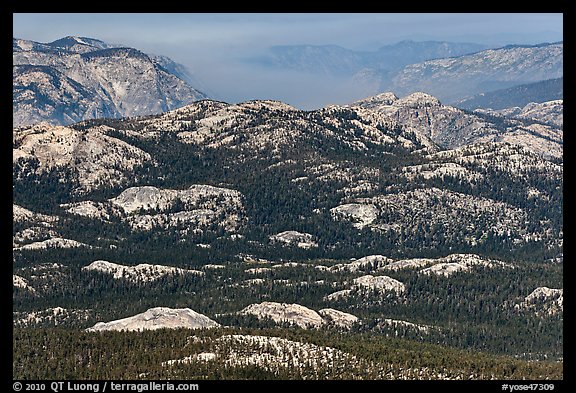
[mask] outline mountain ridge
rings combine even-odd
[[[548,101],[562,99],[563,97],[563,78],[558,78],[520,85],[505,89],[485,93],[481,93],[472,97],[458,101],[454,105],[458,107],[471,110],[480,108],[498,110],[514,107],[523,107],[531,102],[540,103]]]
[[[406,66],[392,78],[389,88],[398,94],[405,94],[413,90],[415,86],[448,102],[455,102],[465,96],[498,89],[490,86],[501,85],[505,83],[522,84],[561,77],[563,70],[563,42],[528,46],[516,46],[491,49],[455,58],[448,58],[426,61]]]
[[[459,55],[470,53],[487,48],[487,46],[473,43],[455,43],[443,41],[424,41],[420,42],[409,40],[405,40],[392,44],[382,46],[372,51],[361,51],[349,49],[336,45],[277,45],[269,48],[270,55],[255,59],[265,65],[283,68],[296,69],[307,72],[325,74],[341,74],[352,75],[364,69],[378,69],[391,71],[405,65],[425,60],[445,57],[450,54]]]
[[[151,232],[155,227],[178,232],[180,237],[217,228],[230,236],[242,233],[254,221],[265,220],[265,239],[274,239],[281,234],[305,235],[310,247],[297,247],[306,252],[323,254],[326,249],[315,223],[300,227],[286,226],[295,212],[287,207],[298,202],[289,198],[311,198],[309,207],[299,206],[303,217],[319,214],[330,222],[391,236],[406,225],[414,229],[425,222],[414,218],[410,224],[397,211],[404,209],[408,217],[424,206],[442,216],[442,208],[454,209],[460,204],[482,210],[482,219],[490,221],[497,236],[504,236],[506,224],[519,244],[531,244],[535,229],[520,220],[529,215],[513,194],[504,193],[495,200],[491,190],[492,182],[514,177],[517,170],[526,171],[514,181],[520,181],[526,196],[545,199],[557,191],[544,188],[540,178],[545,172],[554,183],[562,172],[562,130],[521,119],[470,113],[444,105],[434,97],[420,92],[400,99],[389,92],[346,107],[334,106],[307,112],[273,101],[251,101],[235,105],[205,100],[163,114],[138,118],[89,120],[67,127],[38,127],[15,129],[13,163],[18,198],[30,197],[19,190],[35,178],[54,179],[71,187],[71,192],[56,203],[67,203],[69,211],[104,217],[92,211],[105,209],[108,216],[126,223],[131,230]],[[285,189],[286,211],[278,211],[276,199],[260,200],[268,192],[269,183]],[[477,228],[459,229],[464,236],[458,241],[474,252]],[[265,177],[242,183],[243,168],[249,168]],[[169,171],[176,164],[181,168],[189,168],[186,182],[182,183],[180,171]],[[455,224],[430,217],[427,224],[450,227]],[[260,216],[263,206],[279,215],[277,222],[271,223],[269,213]],[[439,207],[429,202],[432,196],[441,197],[445,205]],[[119,202],[133,206],[122,215],[117,208]],[[459,216],[475,221],[474,215],[466,209]],[[89,199],[106,189],[106,199]],[[327,195],[317,194],[316,188],[326,188]],[[300,241],[279,245],[287,249]]]
[[[543,124],[538,119],[538,112],[542,117],[543,109],[550,107],[542,105],[542,110],[535,113],[530,117],[513,116],[513,111],[503,112],[479,111],[471,113],[449,105],[442,104],[439,99],[429,94],[420,92],[413,93],[400,99],[393,92],[387,92],[352,103],[350,106],[360,106],[377,112],[392,120],[400,123],[406,128],[416,130],[430,138],[442,148],[453,149],[478,142],[497,141],[507,141],[524,146],[541,154],[553,157],[561,157],[563,152],[562,109],[563,104],[560,102],[546,114],[549,125]],[[488,118],[485,114],[500,114],[502,113],[508,116]]]
[[[13,38],[13,121],[15,125],[29,125],[42,121],[62,125],[70,124],[86,119],[102,117],[113,118],[142,115],[164,112],[207,97],[188,84],[191,78],[184,67],[163,56],[148,55],[134,48],[110,45],[96,39],[69,36],[46,44]],[[60,91],[61,84],[70,86],[64,92]],[[29,66],[44,67],[34,69]]]

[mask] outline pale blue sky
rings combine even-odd
[[[40,14],[13,14],[13,37],[43,42],[49,42],[68,35],[84,36],[133,47],[148,53],[166,55],[190,68],[209,92],[221,99],[231,102],[255,98],[272,98],[295,102],[298,95],[312,95],[322,88],[303,80],[300,86],[275,75],[250,74],[250,68],[240,64],[239,59],[262,53],[268,47],[274,45],[309,44],[318,45],[332,44],[355,50],[374,50],[381,46],[406,39],[419,40],[440,40],[456,42],[473,42],[498,46],[509,44],[531,44],[563,40],[563,14],[554,13],[488,14],[460,13],[387,14],[379,13],[283,14],[279,13],[241,14],[186,14],[152,13],[122,14],[96,13]],[[308,105],[323,105],[323,98],[311,100],[317,103]],[[331,103],[338,102],[338,97],[332,97]]]

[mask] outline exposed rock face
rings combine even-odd
[[[66,209],[67,212],[72,214],[89,218],[93,218],[98,219],[103,221],[110,220],[112,216],[120,216],[118,209],[114,209],[115,206],[106,203],[90,201],[81,201],[77,202],[68,204],[61,204],[60,206]]]
[[[245,273],[253,274],[255,275],[264,273],[265,274],[273,271],[273,269],[265,267],[259,267],[257,268],[252,268],[244,270]]]
[[[142,150],[116,138],[106,135],[110,128],[103,126],[93,128],[88,132],[60,126],[53,127],[45,124],[40,124],[26,129],[14,130],[13,135],[13,164],[16,168],[15,176],[26,176],[32,171],[37,174],[44,173],[54,169],[64,169],[69,172],[72,177],[79,182],[79,189],[83,191],[90,191],[102,184],[119,185],[127,180],[127,174],[151,159],[150,155]],[[30,168],[30,160],[37,163],[35,168]]]
[[[347,297],[352,293],[352,289],[342,289],[344,290],[337,291],[330,294],[324,297],[324,300],[329,301],[334,301]]]
[[[551,298],[556,298],[563,299],[563,289],[554,289],[546,287],[538,287],[525,298],[525,301],[529,302],[533,302],[533,301]]]
[[[506,268],[514,268],[513,265],[499,261],[491,260],[486,259],[474,254],[452,254],[444,258],[433,260],[434,265],[430,267],[422,269],[420,272],[424,274],[432,274],[447,277],[457,272],[470,271],[475,266],[479,266],[491,268],[497,267]]]
[[[420,92],[416,92],[400,99],[389,92],[355,102],[350,107],[362,107],[382,115],[390,121],[394,121],[411,131],[422,134],[430,138],[441,147],[450,149],[481,142],[508,142],[519,145],[544,156],[561,157],[563,141],[562,120],[562,102],[554,101],[548,104],[529,104],[524,109],[498,111],[480,110],[472,113],[450,106],[442,104],[436,97]],[[498,115],[503,120],[495,120],[482,114]]]
[[[366,275],[357,278],[353,280],[354,284],[359,288],[373,290],[384,293],[385,292],[394,292],[397,294],[402,294],[405,290],[405,285],[399,281],[392,278],[388,276],[378,276]]]
[[[395,262],[391,259],[382,255],[370,255],[358,259],[352,262],[344,264],[337,264],[332,266],[327,270],[334,271],[346,271],[350,272],[369,271],[376,271],[383,268]]]
[[[555,315],[563,312],[563,289],[556,289],[545,287],[539,287],[525,297],[524,301],[515,307],[532,310],[538,315],[542,316],[551,315]]]
[[[486,227],[483,223],[490,222],[490,229],[499,236],[514,238],[516,243],[522,243],[541,236],[543,231],[534,231],[525,225],[529,219],[524,210],[510,204],[494,200],[432,187],[424,189],[418,189],[392,194],[379,195],[368,198],[355,198],[358,203],[370,203],[378,208],[378,218],[368,226],[382,232],[391,231],[397,233],[406,228],[417,226],[426,227],[434,227],[441,231],[443,227],[459,228],[454,234],[458,233],[458,240],[472,245],[482,241]],[[477,232],[479,228],[483,228],[482,233]]]
[[[397,95],[392,92],[384,92],[373,96],[367,97],[354,103],[353,105],[357,105],[367,109],[373,110],[377,112],[389,106],[391,106],[398,102],[399,98]]]
[[[415,258],[411,259],[401,260],[390,263],[382,268],[384,270],[390,270],[394,271],[404,269],[408,269],[419,268],[427,266],[434,263],[435,261],[434,259],[422,258]]]
[[[94,271],[101,272],[112,275],[114,279],[121,279],[133,282],[149,282],[157,280],[167,275],[180,275],[187,274],[204,275],[205,273],[200,271],[184,269],[161,265],[141,264],[134,266],[127,266],[106,261],[99,260],[93,262],[87,266],[83,267],[82,270],[89,271]]]
[[[27,65],[14,65],[13,70],[13,124],[23,126],[47,121],[58,125],[70,124],[87,118],[114,117],[114,103],[107,97],[98,97],[96,93],[54,68],[46,65]]]
[[[317,243],[313,241],[313,237],[311,234],[294,231],[286,231],[270,236],[270,240],[273,242],[277,242],[286,245],[291,245],[306,249],[318,247]]]
[[[359,107],[333,106],[310,112],[300,111],[281,102],[265,100],[251,101],[232,105],[220,102],[204,100],[153,118],[137,120],[139,124],[145,126],[142,135],[153,136],[166,131],[175,132],[182,142],[214,149],[232,150],[236,153],[244,147],[250,150],[250,156],[239,155],[238,162],[261,157],[268,159],[282,156],[288,152],[305,153],[301,148],[305,146],[307,154],[310,150],[302,142],[306,143],[312,138],[340,145],[355,151],[364,151],[368,149],[367,144],[374,144],[386,149],[401,146],[407,149],[425,149],[437,150],[433,142],[421,133],[411,130],[407,132],[395,126],[396,122],[382,116],[376,112]],[[323,147],[313,149],[317,153],[323,153]],[[353,120],[361,117],[363,121]]]
[[[226,269],[226,267],[225,265],[215,264],[207,264],[203,266],[204,271],[205,270],[217,270]]]
[[[327,267],[320,265],[315,266],[321,269],[336,272],[346,271],[347,272],[371,272],[396,271],[406,269],[418,269],[419,273],[439,275],[447,277],[458,271],[467,272],[471,271],[473,267],[498,268],[503,268],[514,269],[515,265],[492,259],[488,259],[475,254],[451,254],[445,257],[435,258],[416,258],[396,260],[380,255],[372,255],[364,257],[349,263],[341,264],[337,264],[327,268]],[[335,297],[349,293],[348,289],[331,294]]]
[[[98,40],[82,37],[67,37],[47,44],[17,39],[13,39],[13,119],[15,125],[30,125],[43,121],[53,124],[64,125],[87,119],[107,117],[120,117],[153,114],[167,111],[207,97],[183,80],[182,67],[169,59],[159,56],[149,56],[135,49],[115,47]]]
[[[336,301],[342,298],[346,298],[353,295],[358,295],[365,297],[376,294],[385,295],[393,293],[394,295],[399,296],[405,292],[405,285],[401,282],[388,276],[381,276],[365,275],[354,279],[351,286],[347,289],[340,290],[332,293],[324,297],[324,300],[329,301]]]
[[[385,328],[391,328],[396,330],[403,329],[407,329],[414,330],[420,333],[428,333],[432,330],[438,330],[439,328],[435,326],[417,324],[410,322],[402,320],[398,320],[386,318],[377,323],[378,328],[382,329]]]
[[[459,263],[440,263],[431,267],[423,269],[421,273],[430,274],[441,275],[446,277],[451,275],[457,272],[470,270],[470,267]]]
[[[268,318],[271,319],[277,323],[290,323],[302,328],[317,328],[324,324],[324,321],[320,315],[315,311],[298,304],[292,304],[272,302],[264,302],[257,304],[252,304],[240,311],[240,314],[244,314],[253,315],[260,319]]]
[[[471,180],[480,180],[482,176],[480,174],[476,173],[457,163],[451,162],[444,163],[434,163],[415,165],[403,167],[402,171],[406,178],[413,179],[421,178],[425,180],[451,178],[459,178]]]
[[[57,220],[57,217],[34,212],[30,210],[16,204],[13,204],[13,222],[19,224],[28,222],[32,222],[36,224],[40,224],[48,226],[53,222]]]
[[[334,208],[330,209],[330,211],[335,218],[341,217],[353,223],[356,228],[360,229],[372,223],[377,217],[378,209],[373,205],[368,205],[353,203],[338,206]]]
[[[52,238],[56,238],[60,235],[54,230],[54,225],[58,218],[54,216],[38,213],[22,207],[13,203],[13,249],[18,249],[22,246],[40,242]]]
[[[499,116],[520,119],[531,120],[544,123],[549,123],[559,127],[563,127],[563,100],[554,100],[541,103],[529,103],[523,107],[515,107],[497,110],[485,109],[478,109],[474,112],[482,113],[486,113]]]
[[[73,214],[105,221],[115,218],[125,221],[135,230],[148,231],[152,230],[177,228],[184,237],[188,232],[198,232],[213,224],[223,228],[229,232],[235,232],[245,221],[245,213],[242,201],[242,194],[234,190],[206,185],[194,185],[182,190],[163,189],[152,186],[143,186],[127,188],[117,196],[104,202],[84,201],[60,205],[68,211]]]
[[[125,190],[115,198],[111,199],[111,202],[120,207],[128,214],[141,210],[147,211],[154,210],[164,211],[172,207],[177,202],[181,203],[184,208],[194,208],[200,204],[200,200],[222,198],[233,201],[235,203],[240,203],[241,194],[237,191],[224,188],[207,185],[193,185],[188,188],[181,190],[161,189],[151,186],[132,187]],[[210,207],[215,208],[216,202],[212,202]]]
[[[141,210],[152,210],[156,209],[161,210],[165,210],[169,208],[173,202],[180,194],[185,195],[183,191],[179,193],[177,190],[164,190],[151,186],[142,186],[140,187],[132,187],[125,190],[115,198],[111,199],[111,202],[120,207],[127,213],[131,213]]]
[[[124,211],[128,215],[127,220],[134,229],[149,230],[160,227],[183,227],[185,231],[196,228],[200,228],[214,223],[229,231],[235,231],[243,222],[244,209],[242,204],[241,195],[238,191],[206,185],[193,185],[183,190],[161,189],[152,186],[132,187],[125,190],[110,202]]]
[[[73,240],[57,237],[41,241],[35,242],[18,247],[14,249],[29,250],[38,250],[50,248],[73,248],[84,247],[91,248],[91,246],[87,244]]]
[[[414,109],[418,109],[434,107],[439,107],[442,105],[439,99],[429,94],[421,92],[414,92],[402,98],[397,100],[394,104],[401,107],[405,107]]]
[[[200,361],[205,362],[219,362],[225,367],[257,367],[270,372],[277,372],[288,369],[301,369],[303,379],[317,379],[326,376],[321,373],[321,369],[328,367],[329,369],[340,368],[348,370],[352,367],[362,369],[360,365],[361,361],[354,356],[333,348],[295,341],[277,337],[234,334],[236,335],[225,335],[216,339],[212,343],[210,352],[201,352],[179,359],[169,360],[161,364],[166,367]],[[206,338],[198,338],[199,342],[204,342]]]
[[[29,285],[28,281],[22,277],[17,275],[13,274],[13,286],[22,289],[27,290],[31,292],[35,292],[35,289]]]
[[[42,310],[23,312],[14,312],[13,325],[21,327],[54,326],[65,325],[71,322],[86,321],[91,313],[91,310],[75,309],[68,309],[58,306]]]
[[[107,322],[99,322],[92,327],[87,329],[87,331],[105,331],[109,330],[122,331],[122,330],[129,331],[152,330],[167,328],[180,328],[199,329],[219,327],[219,324],[204,315],[187,308],[181,309],[173,309],[165,307],[157,307],[150,309],[143,313],[130,317],[118,320]]]
[[[35,294],[41,297],[45,296],[50,290],[56,287],[59,288],[59,283],[66,279],[68,274],[67,267],[61,264],[55,263],[39,263],[41,264],[26,265],[19,267],[13,267],[13,286],[20,289],[23,293],[27,291],[31,294]],[[27,309],[18,315],[26,315],[32,311]],[[15,249],[14,256],[18,254],[17,249]],[[41,249],[38,254],[42,253]],[[13,314],[16,315],[16,310]]]
[[[271,266],[271,268],[276,269],[288,268],[299,267],[305,267],[310,266],[304,263],[292,262],[284,262],[286,263],[275,264]]]
[[[343,328],[347,329],[351,329],[354,324],[360,322],[359,318],[354,315],[337,310],[330,308],[326,308],[318,311],[318,314],[322,316],[327,323],[332,323],[337,326]]]

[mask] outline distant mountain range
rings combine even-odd
[[[477,44],[428,41],[423,42],[403,41],[396,44],[385,46],[373,52],[355,51],[336,46],[317,46],[307,45],[271,47],[268,55],[251,60],[261,66],[283,70],[289,70],[322,76],[339,77],[343,84],[352,81],[355,87],[363,90],[365,95],[373,95],[385,91],[392,91],[398,95],[406,95],[416,91],[421,91],[435,96],[444,102],[454,104],[477,95],[525,84],[563,77],[563,42],[532,45],[510,45],[499,48],[492,48]],[[542,92],[543,97],[540,102],[558,98]],[[519,102],[520,107],[528,102]],[[502,107],[510,106],[502,102]]]
[[[491,49],[464,56],[432,60],[406,66],[391,78],[390,89],[397,94],[408,94],[415,90],[424,91],[435,96],[448,103],[453,103],[476,94],[497,90],[522,84],[563,77],[563,42],[555,43],[530,46],[508,46],[497,49]]]
[[[523,107],[531,102],[538,103],[563,99],[563,78],[556,78],[533,83],[525,84],[508,88],[485,93],[481,93],[473,97],[456,103],[455,105],[461,108],[468,109],[474,109],[481,108],[499,110],[514,107]]]
[[[433,41],[418,42],[406,40],[390,45],[384,46],[375,51],[357,51],[344,48],[334,45],[287,45],[271,47],[268,54],[252,61],[271,67],[283,69],[290,69],[317,74],[338,75],[353,75],[365,69],[372,69],[385,73],[397,70],[406,65],[432,59],[464,55],[480,51],[489,48],[484,45],[472,43],[457,43]]]
[[[42,121],[63,125],[87,119],[102,117],[122,117],[154,114],[174,109],[206,97],[204,93],[197,90],[189,84],[190,76],[186,68],[166,57],[146,54],[134,48],[119,47],[91,38],[70,36],[48,43],[43,43],[13,38],[13,122],[15,126],[35,124]]]
[[[403,41],[395,44],[384,46],[375,51],[355,51],[333,45],[316,46],[310,45],[273,46],[266,55],[247,60],[255,67],[314,75],[314,78],[328,78],[331,85],[341,83],[342,89],[348,91],[351,101],[389,91],[401,96],[420,91],[433,95],[445,103],[468,109],[489,108],[497,110],[512,107],[522,107],[531,102],[544,102],[562,98],[563,54],[563,42],[528,46],[512,45],[494,49],[478,44],[429,41],[420,42]],[[68,36],[46,44],[13,38],[13,126],[25,126],[44,121],[57,125],[64,125],[87,119],[106,117],[114,118],[162,113],[208,97],[196,88],[199,84],[186,67],[164,56],[146,54],[134,48],[119,47],[93,38]]]

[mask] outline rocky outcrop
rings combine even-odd
[[[349,288],[334,292],[324,297],[324,300],[329,301],[336,301],[342,298],[346,298],[350,296],[356,296],[367,297],[377,295],[387,295],[392,294],[396,296],[402,295],[406,290],[405,285],[401,282],[388,276],[381,276],[365,275],[354,279],[349,287]]]
[[[14,312],[13,325],[19,327],[30,327],[49,326],[53,327],[58,326],[65,326],[67,325],[86,321],[92,313],[92,310],[78,309],[69,309],[58,306],[47,309],[21,312]]]
[[[253,315],[260,319],[271,319],[277,323],[288,323],[303,328],[317,328],[324,324],[324,321],[320,315],[315,311],[298,304],[292,304],[272,302],[264,302],[257,304],[251,304],[239,312],[240,314]]]
[[[29,285],[28,281],[24,278],[20,276],[13,274],[13,287],[16,287],[20,289],[26,290],[33,293],[35,292],[35,289],[31,286]]]
[[[367,275],[356,278],[353,281],[357,288],[361,289],[374,290],[381,293],[390,292],[394,292],[397,294],[402,294],[405,290],[405,285],[399,281],[388,276],[378,276]]]
[[[474,267],[482,267],[493,268],[497,267],[504,268],[509,268],[514,269],[513,265],[499,261],[486,259],[474,254],[452,254],[444,258],[432,260],[433,265],[423,269],[419,272],[426,274],[437,275],[447,277],[457,272],[468,272]]]
[[[160,189],[152,186],[132,187],[125,190],[118,196],[110,200],[114,205],[120,208],[128,215],[127,220],[134,229],[149,230],[160,227],[183,227],[185,231],[196,228],[200,228],[215,224],[222,227],[228,231],[235,231],[244,221],[244,208],[242,204],[241,195],[238,191],[207,185],[193,185],[184,190]]]
[[[329,210],[335,219],[342,218],[351,222],[354,227],[360,229],[372,223],[377,218],[378,210],[374,205],[366,204],[351,203],[338,206]]]
[[[93,262],[87,266],[83,267],[82,270],[87,271],[93,271],[100,272],[111,275],[113,279],[119,280],[120,279],[132,282],[150,282],[155,281],[167,275],[182,275],[186,274],[201,275],[205,274],[203,271],[184,269],[161,265],[143,264],[139,264],[135,266],[127,266],[106,261],[100,260]]]
[[[528,295],[524,299],[520,304],[516,305],[516,309],[524,309],[533,311],[536,315],[543,316],[550,316],[563,313],[563,289],[557,289],[546,287],[538,287]]]
[[[354,315],[337,310],[330,308],[326,308],[318,311],[318,314],[321,315],[328,324],[333,324],[338,327],[346,329],[351,329],[354,324],[359,323],[360,319]]]
[[[91,248],[91,246],[87,244],[73,240],[59,237],[55,237],[41,241],[31,243],[20,246],[13,249],[18,250],[39,250],[53,248],[77,248],[82,247]]]
[[[58,220],[57,216],[48,215],[34,212],[13,203],[13,249],[16,250],[23,246],[39,243],[34,246],[28,246],[33,248],[38,246],[42,247],[40,242],[50,239],[54,239],[59,237],[59,233],[55,230],[54,225]]]
[[[79,190],[90,191],[103,184],[116,185],[126,182],[130,173],[152,159],[149,154],[138,148],[107,134],[111,129],[104,126],[92,128],[90,132],[80,131],[67,127],[40,124],[29,128],[15,129],[13,133],[13,162],[16,177],[24,177],[29,176],[33,173],[39,175],[55,170],[64,170],[71,177],[62,181],[77,181]],[[30,166],[30,162],[35,162],[35,167]]]
[[[436,326],[417,324],[403,320],[399,320],[388,318],[383,318],[385,319],[378,320],[375,327],[377,329],[382,330],[393,329],[397,335],[399,330],[410,330],[426,334],[432,331],[437,330],[435,331],[441,330]]]
[[[509,142],[523,147],[547,157],[561,157],[563,141],[562,120],[562,105],[557,102],[546,104],[529,104],[523,109],[499,111],[481,110],[471,113],[452,106],[442,104],[436,97],[420,92],[416,92],[400,99],[391,93],[385,93],[355,102],[350,107],[361,107],[377,113],[411,131],[429,138],[443,148],[451,149],[482,142]],[[498,118],[488,116],[484,114],[497,115]]]
[[[180,230],[184,237],[188,232],[200,231],[213,224],[221,227],[230,232],[236,231],[245,221],[245,215],[241,193],[235,190],[207,185],[193,185],[182,190],[172,189],[164,189],[152,186],[145,186],[131,187],[124,190],[119,195],[104,202],[84,201],[60,205],[71,214],[107,221],[115,218],[125,221],[135,230],[148,231],[161,228],[166,229],[175,228]]]
[[[277,373],[287,370],[300,370],[300,378],[307,379],[317,379],[326,377],[326,369],[331,370],[341,378],[344,370],[348,372],[365,370],[368,363],[350,354],[331,347],[319,346],[314,344],[290,340],[278,337],[233,334],[235,335],[225,335],[211,341],[207,338],[193,337],[196,343],[202,345],[210,343],[210,351],[197,352],[184,358],[169,360],[161,364],[165,367],[169,367],[198,362],[208,362],[222,364],[223,367],[255,367],[270,372]]]
[[[317,243],[313,241],[313,237],[311,234],[294,231],[285,231],[274,235],[270,236],[270,240],[274,243],[279,243],[283,245],[289,245],[298,247],[306,249],[318,247]]]
[[[91,332],[112,330],[117,331],[130,331],[153,330],[167,328],[173,329],[177,328],[200,329],[219,327],[221,325],[207,317],[188,308],[178,309],[173,309],[165,307],[155,307],[134,316],[122,319],[108,322],[99,322],[86,330]]]
[[[231,202],[235,204],[240,204],[241,194],[237,191],[229,189],[207,185],[193,185],[185,189],[180,190],[166,189],[162,189],[151,186],[129,187],[110,201],[124,210],[128,214],[142,210],[147,211],[153,210],[164,211],[174,207],[177,203],[181,205],[180,209],[193,209],[201,205],[206,209],[211,208],[216,208],[217,202],[213,201],[209,204],[201,201],[208,199],[223,199]]]
[[[485,109],[478,109],[474,112],[482,113],[486,113],[503,117],[530,120],[542,123],[547,123],[552,124],[558,127],[563,127],[563,100],[553,100],[540,103],[531,102],[522,107],[514,107],[497,110]]]
[[[379,270],[393,263],[394,260],[382,255],[370,255],[358,259],[352,262],[343,264],[337,264],[332,266],[327,269],[330,271],[337,272],[341,271],[354,272],[365,271],[370,272]]]
[[[256,316],[259,319],[269,319],[279,324],[287,323],[304,329],[313,328],[317,328],[327,325],[335,326],[340,328],[349,329],[356,323],[360,322],[359,318],[351,314],[330,308],[321,309],[317,312],[304,306],[297,304],[280,303],[279,302],[266,302],[249,305],[239,312],[239,314]]]

